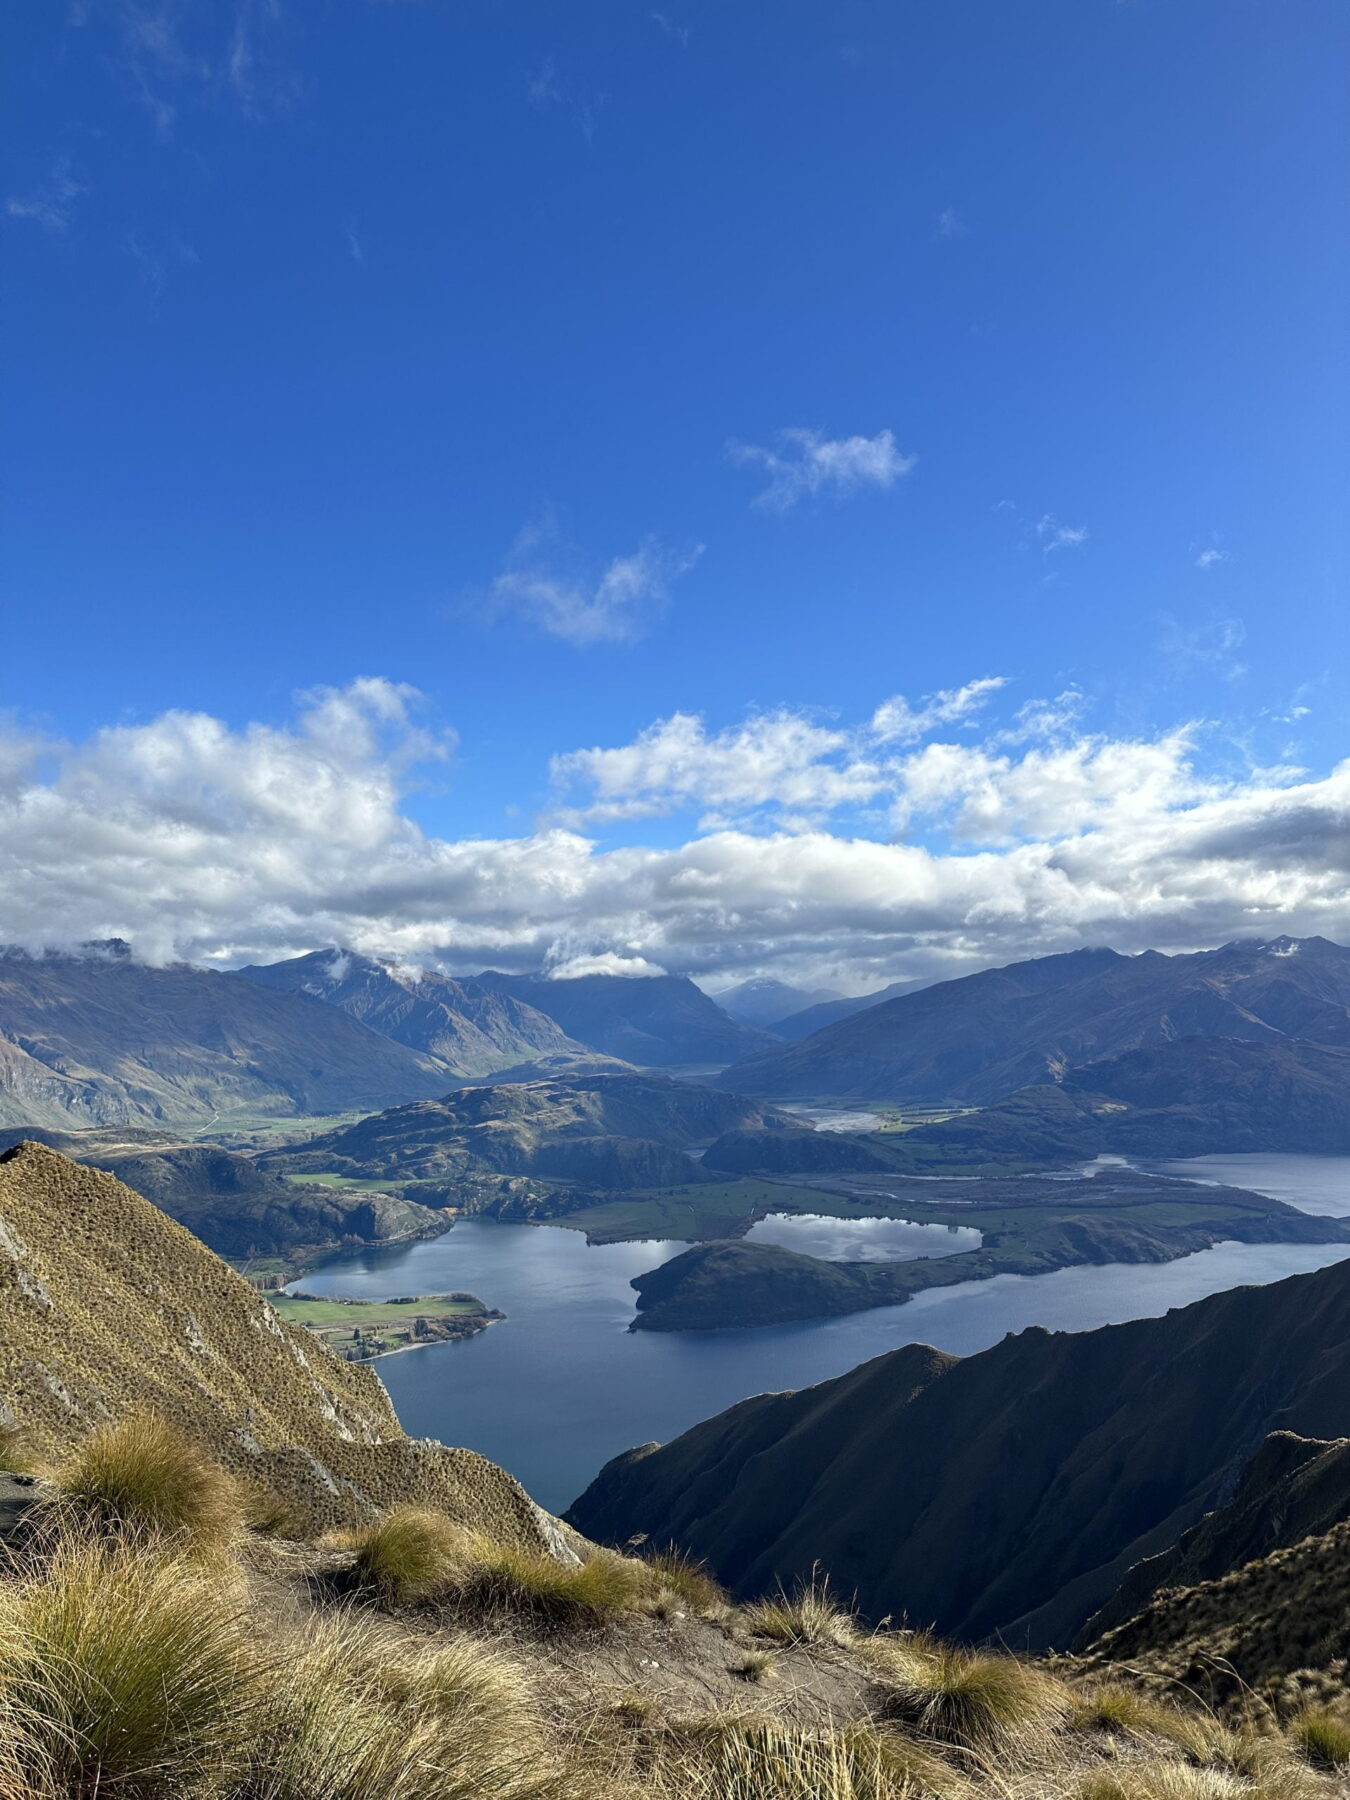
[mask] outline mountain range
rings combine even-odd
[[[776,1096],[873,1098],[902,1103],[987,1105],[1031,1084],[1057,1080],[1068,1068],[1185,1036],[1233,1037],[1266,1043],[1297,1037],[1332,1045],[1350,1045],[1350,951],[1323,938],[1236,941],[1217,950],[1172,956],[1149,950],[1134,957],[1099,948],[1036,959],[934,985],[873,1006],[817,1031],[800,1042],[762,1051],[722,1073],[717,1084],[732,1090]]]
[[[772,977],[757,977],[720,991],[715,996],[717,1004],[734,1020],[758,1028],[776,1032],[778,1022],[813,1007],[839,1001],[843,998],[835,989],[805,989]]]
[[[244,978],[270,989],[308,995],[332,1005],[396,1042],[435,1056],[449,1072],[469,1079],[541,1056],[585,1052],[546,1013],[486,984],[338,950],[316,952],[271,965],[249,965],[237,971]]]
[[[595,1054],[647,1064],[726,1063],[773,1040],[732,1020],[691,982],[680,978],[585,977],[574,981],[492,974],[463,980],[335,950],[230,972],[141,964],[119,940],[71,953],[0,951],[0,1123],[63,1130],[119,1125],[227,1125],[250,1119],[377,1111],[507,1069],[596,1067]]]
[[[399,1043],[307,995],[274,991],[236,975],[180,966],[153,968],[137,961],[123,944],[115,942],[78,954],[0,952],[0,1124],[73,1127],[174,1122],[206,1125],[224,1114],[304,1115],[365,1111],[444,1090],[449,1074],[439,1059]]]
[[[580,1531],[606,1542],[625,1542],[642,1533],[702,1557],[743,1597],[804,1581],[820,1566],[875,1619],[890,1615],[973,1641],[996,1636],[1013,1645],[1065,1647],[1108,1602],[1132,1566],[1163,1551],[1237,1491],[1244,1470],[1272,1431],[1328,1440],[1350,1435],[1350,1261],[1271,1285],[1223,1292],[1168,1314],[1078,1335],[1031,1328],[964,1360],[912,1343],[809,1390],[749,1398],[664,1445],[646,1445],[612,1461],[565,1515]]]

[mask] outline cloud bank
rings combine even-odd
[[[1006,728],[972,739],[970,715],[952,733],[933,717],[925,742],[887,737],[872,719],[852,729],[777,711],[718,733],[688,714],[656,723],[629,745],[564,755],[554,770],[577,791],[577,813],[702,810],[709,822],[672,844],[605,844],[560,821],[518,838],[435,838],[406,816],[402,801],[421,766],[452,754],[451,740],[422,728],[414,691],[374,678],[304,696],[291,724],[232,727],[203,713],[171,712],[142,725],[109,727],[81,745],[50,745],[13,728],[0,733],[0,939],[36,946],[123,935],[145,956],[231,964],[337,943],[456,967],[667,969],[722,975],[767,968],[865,985],[906,973],[953,972],[1087,943],[1175,949],[1282,931],[1350,937],[1350,761],[1318,779],[1293,769],[1220,778],[1200,772],[1193,728],[1135,741],[1084,733],[1070,705],[1025,706]]]

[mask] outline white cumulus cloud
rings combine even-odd
[[[802,501],[824,495],[843,500],[866,488],[888,489],[913,469],[918,457],[899,452],[892,430],[885,429],[870,437],[858,435],[832,440],[809,428],[793,427],[779,433],[776,448],[734,442],[728,446],[728,455],[735,463],[762,468],[769,474],[768,485],[756,496],[755,505],[785,513]]]

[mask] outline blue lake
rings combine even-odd
[[[307,1291],[378,1298],[465,1288],[508,1313],[507,1320],[462,1343],[433,1346],[383,1359],[376,1365],[406,1430],[474,1448],[510,1469],[542,1504],[560,1511],[609,1457],[634,1444],[665,1439],[751,1393],[810,1385],[906,1342],[923,1341],[960,1354],[974,1352],[1032,1324],[1075,1331],[1163,1312],[1230,1286],[1269,1282],[1350,1256],[1350,1245],[1224,1245],[1166,1264],[1075,1268],[1033,1278],[1008,1275],[921,1294],[908,1304],[837,1319],[756,1330],[663,1334],[628,1331],[634,1298],[628,1282],[686,1248],[681,1243],[651,1242],[589,1246],[582,1234],[564,1229],[468,1220],[436,1239],[343,1257],[309,1273],[301,1284]],[[1174,1165],[1180,1173],[1273,1191],[1310,1211],[1350,1214],[1350,1159],[1267,1157],[1240,1182],[1233,1170],[1240,1159],[1199,1159],[1204,1166]],[[931,1253],[910,1241],[904,1255]]]

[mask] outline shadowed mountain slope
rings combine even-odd
[[[1081,1637],[1090,1643],[1158,1602],[1171,1591],[1220,1580],[1241,1568],[1350,1521],[1350,1439],[1309,1439],[1285,1430],[1268,1436],[1244,1471],[1232,1497],[1182,1534],[1167,1550],[1136,1563],[1104,1608],[1086,1623]]]
[[[24,1143],[0,1159],[0,1397],[41,1454],[57,1457],[101,1423],[147,1409],[180,1424],[219,1461],[247,1481],[280,1494],[320,1525],[368,1517],[380,1506],[416,1498],[525,1543],[543,1543],[541,1517],[516,1482],[481,1456],[406,1437],[373,1370],[343,1361],[310,1334],[281,1320],[267,1301],[183,1228],[107,1173],[82,1166],[41,1145]]]
[[[453,1073],[470,1078],[541,1056],[582,1051],[550,1017],[521,1001],[470,979],[458,980],[433,971],[407,970],[396,964],[341,950],[315,952],[277,964],[245,967],[238,974],[264,987],[304,994],[331,1004],[392,1040],[438,1057]]]
[[[649,1446],[612,1461],[569,1511],[569,1520],[589,1535],[620,1543],[641,1532],[704,1556],[739,1595],[761,1593],[806,1577],[817,1562],[873,1616],[898,1615],[971,1640],[1002,1633],[1012,1643],[1062,1646],[1105,1604],[1131,1565],[1170,1546],[1205,1510],[1228,1499],[1252,1453],[1272,1430],[1330,1439],[1350,1432],[1350,1261],[1269,1286],[1221,1293],[1164,1316],[1076,1335],[1030,1329],[964,1361],[910,1345],[809,1390],[750,1399],[660,1447]]]
[[[941,1100],[987,1105],[1028,1084],[1059,1080],[1070,1067],[1185,1036],[1230,1037],[1265,1042],[1297,1037],[1334,1045],[1350,1045],[1350,951],[1321,938],[1237,942],[1209,952],[1169,957],[1153,951],[1130,957],[1102,949],[1036,959],[938,984],[869,1008],[793,1044],[759,1054],[720,1076],[718,1086],[779,1097],[842,1096],[928,1103]]]
[[[548,1015],[573,1039],[602,1052],[642,1066],[724,1063],[748,1056],[775,1041],[768,1034],[729,1018],[722,1008],[691,981],[680,976],[626,977],[599,975],[553,980],[540,975],[515,976],[488,970],[476,978],[481,985],[513,997]]]
[[[61,1127],[173,1122],[202,1124],[224,1114],[254,1113],[283,1116],[371,1110],[444,1090],[448,1072],[436,1058],[407,1048],[311,997],[268,990],[235,975],[180,966],[150,969],[116,943],[81,955],[0,953],[0,1124]]]

